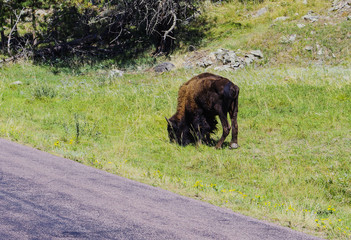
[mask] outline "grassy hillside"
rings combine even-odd
[[[254,1],[243,1],[243,4],[237,1],[228,1],[228,3],[218,4],[208,4],[203,11],[208,25],[202,26],[195,26],[207,29],[206,36],[201,45],[206,49],[226,48],[235,51],[239,49],[243,51],[248,51],[254,49],[259,49],[264,52],[266,59],[264,63],[277,65],[282,64],[296,64],[303,65],[316,63],[323,64],[345,64],[349,65],[351,60],[350,56],[351,34],[350,36],[351,21],[346,19],[350,12],[342,9],[331,11],[332,5],[332,1],[328,0],[308,0],[306,5],[302,0],[288,0],[280,1],[265,1],[259,4]],[[310,15],[319,17],[317,21],[313,22],[303,19],[310,11],[314,11]],[[289,37],[296,34],[294,41],[288,41]],[[305,46],[311,46],[313,50],[309,51],[305,50]],[[317,53],[321,48],[322,54]],[[260,10],[264,12],[259,14]],[[282,17],[286,17],[285,21]]]
[[[249,50],[258,49],[264,52],[265,58],[258,64],[235,71],[211,71],[229,78],[241,88],[239,100],[239,149],[233,151],[226,148],[219,150],[204,145],[181,147],[169,143],[164,116],[169,117],[175,112],[178,87],[193,76],[205,70],[197,68],[181,69],[162,74],[140,71],[128,72],[121,77],[109,75],[110,69],[92,70],[102,66],[83,66],[79,69],[64,69],[51,66],[38,66],[25,62],[1,66],[0,72],[0,137],[24,143],[55,154],[120,175],[231,209],[238,212],[329,239],[349,239],[351,235],[351,174],[351,75],[349,46],[351,25],[342,12],[332,13],[327,23],[321,20],[311,23],[300,19],[311,9],[320,16],[327,16],[331,3],[327,1],[285,1],[254,3],[247,2],[241,3],[236,1],[220,4],[207,4],[202,21],[206,36],[197,47],[200,51],[220,48]],[[187,45],[170,59],[182,62]],[[281,36],[296,34],[296,41],[283,43]],[[251,17],[265,6],[268,12],[258,17]],[[290,17],[284,21],[272,21],[281,16]],[[323,54],[318,54],[316,43],[323,48]],[[306,45],[312,45],[312,51],[303,50]],[[144,58],[135,61],[141,63],[149,61]],[[296,27],[298,23],[305,23],[303,28]]]

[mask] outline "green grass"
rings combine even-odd
[[[351,70],[344,66],[303,68],[291,66],[253,69],[249,68],[240,71],[220,73],[240,86],[239,122],[239,150],[224,149],[218,150],[204,145],[183,147],[168,143],[165,117],[169,117],[175,112],[177,92],[180,85],[200,72],[196,70],[180,70],[160,75],[149,73],[126,74],[120,78],[108,78],[108,73],[103,71],[89,71],[84,74],[52,73],[49,68],[34,66],[28,63],[3,66],[0,72],[0,137],[10,139],[120,175],[205,201],[251,216],[271,221],[308,233],[332,239],[348,239],[351,233],[351,187],[350,163],[351,157]],[[11,85],[15,81],[21,81],[23,85]]]

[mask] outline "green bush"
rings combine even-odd
[[[45,86],[38,86],[33,89],[32,94],[35,99],[42,99],[47,98],[51,99],[57,96],[57,92],[52,87],[43,85]]]

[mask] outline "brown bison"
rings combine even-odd
[[[215,148],[221,148],[224,141],[228,135],[232,125],[232,139],[230,144],[230,148],[238,148],[237,138],[238,134],[238,126],[237,121],[238,105],[239,87],[226,78],[209,73],[203,73],[192,78],[181,86],[178,93],[178,99],[177,112],[171,118],[167,119],[168,125],[167,130],[171,142],[175,142],[183,146],[193,143],[203,142],[208,145],[214,142],[210,139],[210,134],[215,132],[217,123],[216,116],[219,116],[223,130],[223,133]],[[229,125],[227,117],[228,111],[231,119],[231,126]]]

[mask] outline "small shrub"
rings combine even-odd
[[[57,93],[52,87],[46,86],[38,86],[34,88],[32,94],[33,95],[35,99],[52,98],[56,97]]]

